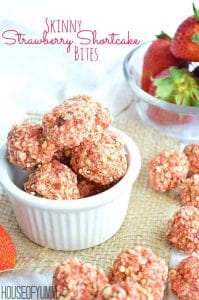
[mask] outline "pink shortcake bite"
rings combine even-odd
[[[149,183],[151,187],[155,190],[160,192],[164,192],[175,188],[185,179],[188,173],[189,169],[189,165],[188,160],[184,153],[179,152],[173,149],[166,149],[160,153],[153,159],[149,162],[148,167],[148,173]]]
[[[112,120],[111,115],[108,109],[102,107],[99,103],[94,101],[90,96],[80,95],[75,97],[67,99],[61,104],[56,107],[51,111],[45,114],[42,121],[44,133],[47,139],[50,140],[60,148],[60,149],[64,147],[68,148],[72,148],[78,146],[86,138],[93,138],[98,137],[99,133],[107,127],[109,126]]]
[[[108,282],[108,278],[105,275],[102,269],[91,265],[83,263],[80,259],[76,258],[69,258],[68,260],[58,265],[54,272],[53,277],[53,286],[55,293],[55,299],[88,300],[95,300],[98,294]]]
[[[185,206],[178,210],[177,210],[171,219],[168,223],[166,233],[167,238],[179,251],[187,253],[191,253],[199,250],[199,210],[197,207],[189,206]]]
[[[142,288],[147,290],[149,294],[153,295],[153,299],[156,300],[162,299],[168,274],[168,269],[164,260],[153,253],[152,249],[141,246],[133,246],[122,251],[115,260],[112,267],[109,272],[109,280],[112,284],[125,281],[129,281],[140,284]]]
[[[69,200],[76,199],[80,198],[79,191],[77,185],[77,175],[67,166],[54,159],[50,163],[42,165],[42,166],[36,169],[33,173],[29,175],[29,179],[24,185],[25,191],[33,195],[39,196],[44,198],[56,200],[69,199]]]
[[[76,173],[82,176],[88,180],[97,183],[101,185],[107,185],[119,180],[124,176],[127,170],[127,162],[126,153],[123,142],[117,134],[109,130],[107,130],[102,133],[100,138],[94,141],[86,140],[77,147],[73,149],[72,153],[71,162],[72,167]]]
[[[169,277],[171,285],[171,287],[173,291],[176,295],[179,300],[198,300],[199,298],[199,256],[196,254],[193,255],[188,257],[182,260],[178,265],[171,269],[169,273]]]
[[[7,142],[7,155],[10,162],[15,165],[20,169],[29,170],[33,169],[39,165],[50,162],[53,156],[57,149],[54,144],[49,141],[44,137],[41,126],[36,124],[30,124],[26,124],[18,125],[13,126],[8,135]]]

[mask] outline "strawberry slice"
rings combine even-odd
[[[14,244],[12,240],[1,224],[0,226],[0,271],[14,268],[16,264],[16,249]]]
[[[171,47],[170,48],[172,53],[175,57],[191,61],[199,61],[199,11],[193,3],[193,7],[194,15],[189,17],[182,22],[178,28],[171,43]]]

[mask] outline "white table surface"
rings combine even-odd
[[[6,46],[1,37],[0,42],[0,99],[1,103],[0,116],[0,144],[5,142],[8,130],[13,123],[18,123],[22,121],[26,112],[36,111],[42,113],[59,103],[66,97],[81,93],[88,93],[109,106],[113,115],[125,120],[131,120],[137,118],[131,92],[124,78],[122,64],[124,57],[133,46],[117,47],[112,46],[100,49],[100,57],[98,62],[82,61],[75,61],[60,47],[46,47]],[[192,13],[190,1],[172,0],[163,1],[153,0],[149,1],[139,0],[124,0],[120,2],[108,1],[102,5],[101,1],[55,1],[30,1],[21,0],[17,1],[6,1],[0,0],[1,17],[0,22],[0,31],[16,28],[20,31],[37,36],[42,30],[44,17],[64,19],[82,19],[87,28],[96,28],[100,33],[119,32],[124,34],[127,30],[131,30],[136,38],[143,42],[151,39],[163,29],[172,35],[181,20]],[[43,275],[32,273],[6,274],[0,280],[1,285],[50,285],[52,273]],[[172,259],[174,264],[183,258],[175,252]],[[170,293],[169,299],[176,299]]]

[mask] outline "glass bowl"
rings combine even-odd
[[[170,135],[175,137],[181,141],[186,143],[197,142],[199,141],[199,107],[181,106],[171,103],[165,101],[152,96],[144,91],[141,87],[141,81],[143,62],[144,56],[146,51],[152,42],[146,42],[135,48],[127,54],[124,60],[123,67],[124,73],[126,79],[130,85],[136,104],[136,109],[139,116],[146,124],[156,128],[162,132]]]

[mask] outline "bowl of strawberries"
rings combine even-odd
[[[199,139],[199,11],[193,3],[193,15],[184,20],[179,26],[175,32],[173,39],[163,32],[157,36],[156,40],[144,43],[130,51],[125,58],[123,66],[125,76],[131,87],[136,104],[136,108],[139,116],[144,122],[156,128],[185,142],[197,142]]]

